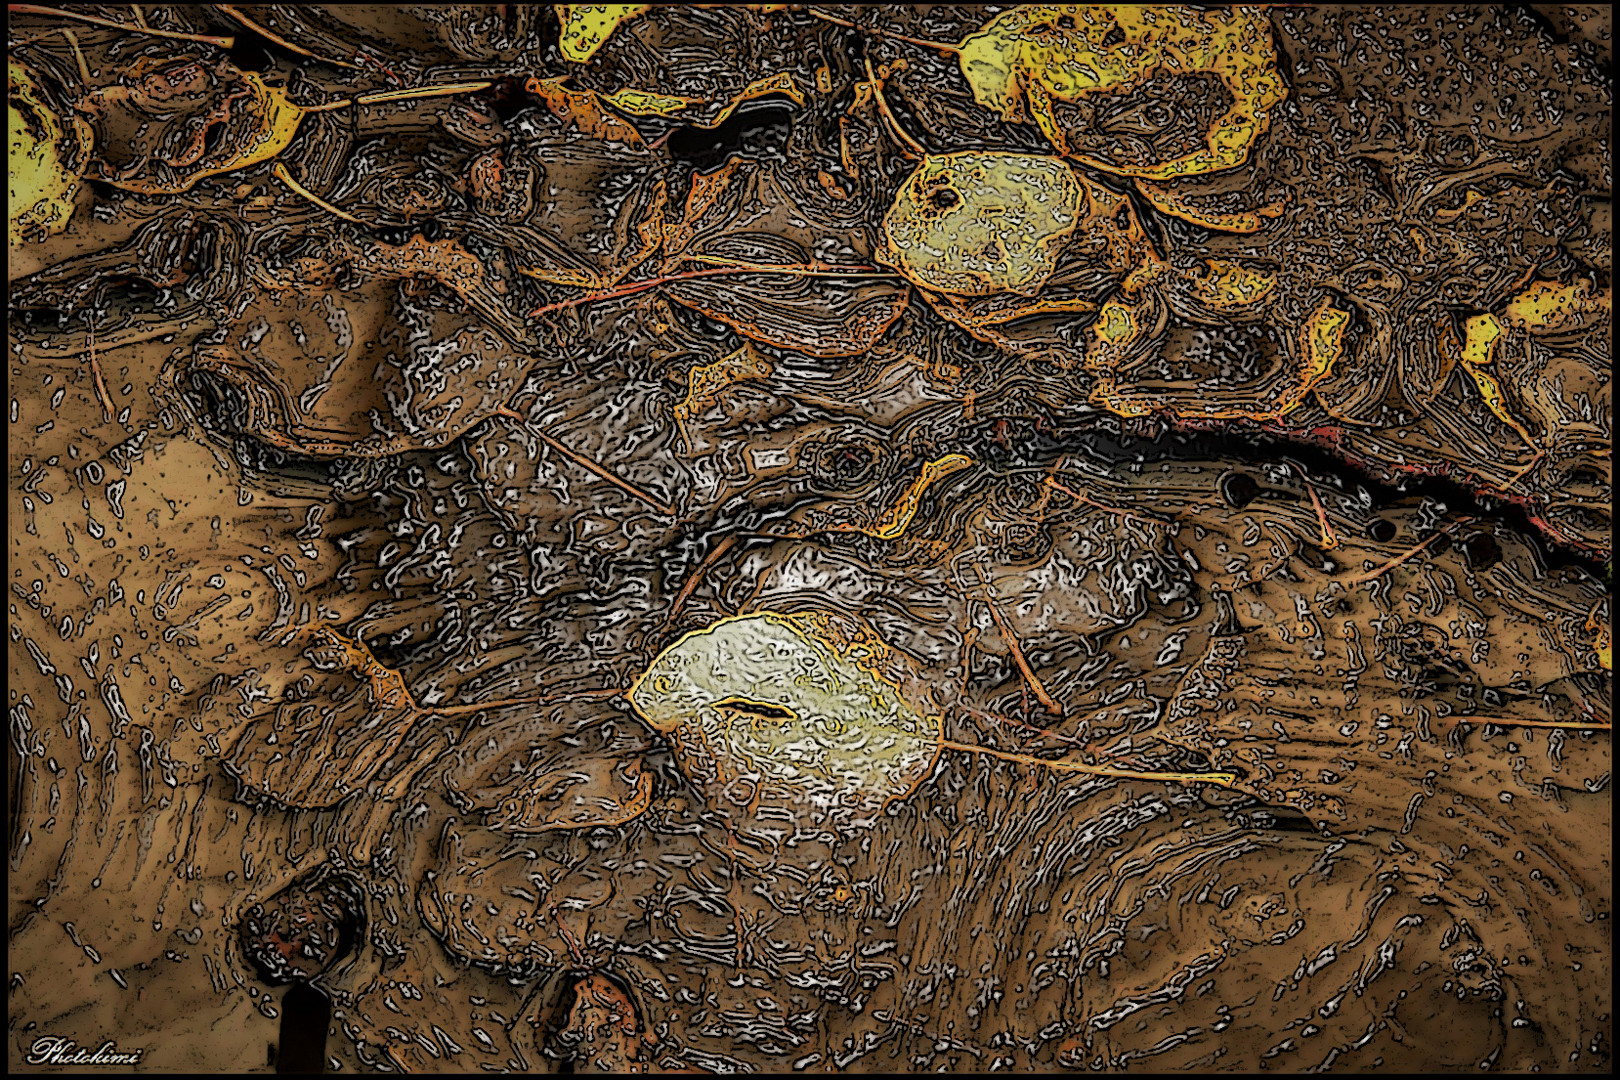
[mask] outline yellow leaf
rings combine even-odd
[[[1238,8],[1200,11],[1178,6],[1030,5],[1009,9],[959,46],[959,63],[977,101],[1011,121],[1033,120],[1059,151],[1097,169],[1121,175],[1162,180],[1226,169],[1244,163],[1253,144],[1270,125],[1270,110],[1286,98],[1268,22],[1260,10]],[[1072,150],[1055,107],[1093,94],[1127,92],[1160,75],[1188,75],[1207,72],[1219,78],[1233,99],[1229,109],[1213,123],[1203,148],[1166,161],[1111,162]]]
[[[965,152],[929,156],[902,186],[884,221],[884,244],[875,257],[922,288],[959,295],[978,296],[1010,292],[1032,295],[1040,290],[1055,268],[1057,248],[1074,230],[1080,216],[1083,189],[1071,169],[1061,160],[1046,156]]]
[[[653,115],[668,117],[702,101],[701,98],[665,95],[629,88],[625,88],[610,94],[600,95],[602,100],[625,112],[638,116]]]
[[[1204,270],[1183,275],[1181,280],[1187,294],[1205,307],[1218,312],[1227,312],[1252,307],[1269,299],[1276,288],[1277,280],[1275,276],[1247,268],[1228,261],[1211,259],[1204,262]]]
[[[62,118],[47,105],[30,69],[15,60],[8,60],[8,117],[10,174],[8,208],[8,246],[20,247],[27,238],[63,232],[72,216],[74,198],[80,185],[80,177],[66,156],[67,140]],[[72,122],[79,161],[88,156],[90,131],[82,122]]]
[[[1536,282],[1508,302],[1503,314],[1505,320],[1533,335],[1541,336],[1591,328],[1607,324],[1612,315],[1612,293],[1608,288],[1597,293],[1589,281],[1581,280],[1569,285],[1543,281]]]
[[[704,629],[687,634],[659,655],[629,690],[630,702],[654,729],[671,736],[679,764],[689,777],[708,772],[709,762],[720,780],[738,776],[785,791],[814,816],[858,807],[870,811],[911,791],[927,774],[940,748],[941,717],[894,678],[901,661],[865,626],[853,630],[823,614],[764,612],[723,619]]]
[[[743,102],[772,94],[783,94],[802,107],[806,100],[789,73],[784,72],[754,80],[730,100],[728,104],[710,121],[693,125],[706,129],[714,129],[726,121]]]
[[[1459,360],[1471,370],[1494,362],[1496,345],[1502,334],[1501,322],[1493,315],[1486,314],[1468,318],[1464,323],[1465,338]]]
[[[1506,398],[1499,382],[1487,369],[1495,360],[1504,329],[1500,320],[1494,315],[1487,313],[1464,320],[1464,339],[1457,359],[1476,384],[1485,403],[1495,416],[1512,428],[1531,446],[1536,446],[1535,440],[1508,408]],[[1521,319],[1535,308],[1534,291],[1531,298],[1520,311]]]
[[[750,343],[745,345],[716,362],[695,368],[688,374],[688,391],[684,400],[675,407],[675,415],[678,420],[684,421],[702,413],[715,404],[720,392],[741,381],[767,378],[773,372],[773,364]]]
[[[650,9],[650,4],[634,5],[555,5],[561,25],[559,44],[565,60],[580,63],[587,62],[619,24]]]

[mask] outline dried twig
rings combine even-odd
[[[51,16],[79,21],[98,26],[139,34],[210,44],[225,49],[231,49],[235,43],[235,38],[195,34],[187,32],[163,30],[144,25],[130,25],[87,14],[50,7],[27,4],[8,4],[8,12],[12,14]]]

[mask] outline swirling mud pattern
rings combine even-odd
[[[1611,17],[1607,6],[226,5],[9,7],[9,1057],[12,1069],[56,1070],[101,1046],[141,1071],[1610,1071],[1612,1050]]]

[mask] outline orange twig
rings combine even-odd
[[[678,517],[679,513],[674,507],[662,502],[614,474],[594,461],[574,452],[506,406],[495,409],[495,414],[514,419],[543,442],[581,467],[618,487],[666,516]]]
[[[737,542],[737,535],[731,534],[722,539],[710,553],[702,561],[685,582],[672,604],[664,625],[671,624],[705,575]]]
[[[104,411],[104,420],[108,422],[112,421],[114,414],[113,405],[106,387],[102,371],[95,353],[94,328],[91,327],[88,334],[89,362],[92,373],[97,394]]]
[[[916,45],[949,53],[954,55],[960,53],[960,46],[917,38],[891,31],[862,26],[851,21],[827,14],[811,7],[806,7],[804,12],[817,19],[845,27],[856,29],[869,34],[886,37]]]
[[[1585,723],[1570,721],[1545,721],[1486,719],[1474,717],[1463,717],[1455,719],[1457,723],[1484,724],[1506,728],[1517,727],[1529,727],[1604,731],[1612,729],[1612,721]]]
[[[1311,484],[1307,480],[1305,485],[1316,512],[1320,526],[1324,551],[1339,546],[1340,542],[1329,521],[1324,507]]]
[[[534,317],[589,303],[632,295],[667,284],[709,277],[751,273],[763,273],[805,276],[845,277],[863,275],[898,276],[867,267],[835,268],[831,267],[770,266],[751,264],[715,267],[672,274],[630,283],[541,306],[529,312],[527,317]]]
[[[984,586],[984,600],[995,622],[1017,665],[1038,699],[1049,712],[1058,717],[1063,717],[1063,709],[1049,694],[1024,656],[1013,630],[1002,615],[990,593],[990,583],[982,568],[974,566]]]
[[[1441,531],[1434,534],[1396,558],[1371,571],[1346,579],[1344,583],[1348,585],[1358,584],[1375,579],[1388,571],[1397,567],[1419,554],[1443,535],[1448,535],[1456,529],[1471,523],[1474,518],[1465,518],[1454,522]]]

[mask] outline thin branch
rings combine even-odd
[[[310,106],[298,106],[306,113],[331,111],[357,105],[368,105],[394,101],[411,100],[476,92],[494,85],[487,80],[424,87],[373,92],[346,99]]]
[[[279,35],[247,16],[234,6],[225,4],[215,4],[214,7],[237,21],[255,33],[295,53],[338,66],[358,69],[358,65],[340,60],[336,60],[321,56]],[[136,7],[137,18],[140,10]]]
[[[959,54],[961,50],[959,45],[939,42],[917,38],[891,31],[862,26],[858,24],[818,10],[812,7],[805,7],[804,12],[817,19],[847,28],[857,29],[865,33],[889,38],[954,55]]]
[[[529,318],[590,303],[633,295],[667,284],[704,278],[752,273],[780,274],[793,276],[846,277],[874,275],[878,273],[864,268],[851,272],[836,268],[821,268],[797,266],[770,266],[762,264],[738,265],[733,264],[660,276],[656,278],[627,283],[609,289],[589,293],[570,299],[540,306],[528,313]]]
[[[598,463],[571,450],[509,408],[503,406],[495,410],[495,414],[517,420],[520,425],[555,450],[586,470],[613,484],[665,516],[673,518],[679,517],[679,511],[668,504],[664,503],[619,477]]]
[[[1149,524],[1168,526],[1175,523],[1157,517],[1145,516],[1100,503],[1067,487],[1048,475],[1043,481],[1044,484],[1080,502],[1117,515]]]
[[[54,16],[132,33],[211,44],[224,49],[231,49],[235,43],[235,38],[194,34],[186,32],[163,30],[146,26],[125,24],[91,15],[50,7],[27,4],[8,4],[8,12],[12,14]]]
[[[737,542],[738,538],[736,534],[730,534],[720,541],[710,553],[702,561],[685,582],[674,600],[665,621],[666,628],[672,623],[706,574]]]
[[[974,565],[984,587],[984,599],[1003,639],[1007,645],[1018,667],[1038,699],[1053,716],[1063,717],[1063,710],[1060,704],[1053,699],[1039,679],[1023,654],[1014,632],[1003,616],[990,594],[990,583],[982,568]]]
[[[863,60],[874,100],[878,107],[880,114],[900,141],[907,146],[916,154],[924,158],[928,157],[928,151],[903,128],[888,106],[883,92],[884,84],[875,74],[869,56]]]
[[[1236,774],[1220,772],[1200,773],[1156,772],[1131,770],[1064,761],[1047,760],[1030,755],[992,749],[942,738],[939,743],[943,747],[1053,770],[1119,778],[1182,783],[1210,783],[1229,788],[1236,782]]]
[[[1454,522],[1441,531],[1437,532],[1394,559],[1368,572],[1344,580],[1344,584],[1353,585],[1376,579],[1385,573],[1403,564],[1426,549],[1442,536],[1448,535],[1457,529],[1473,522],[1474,518],[1465,518]]]

